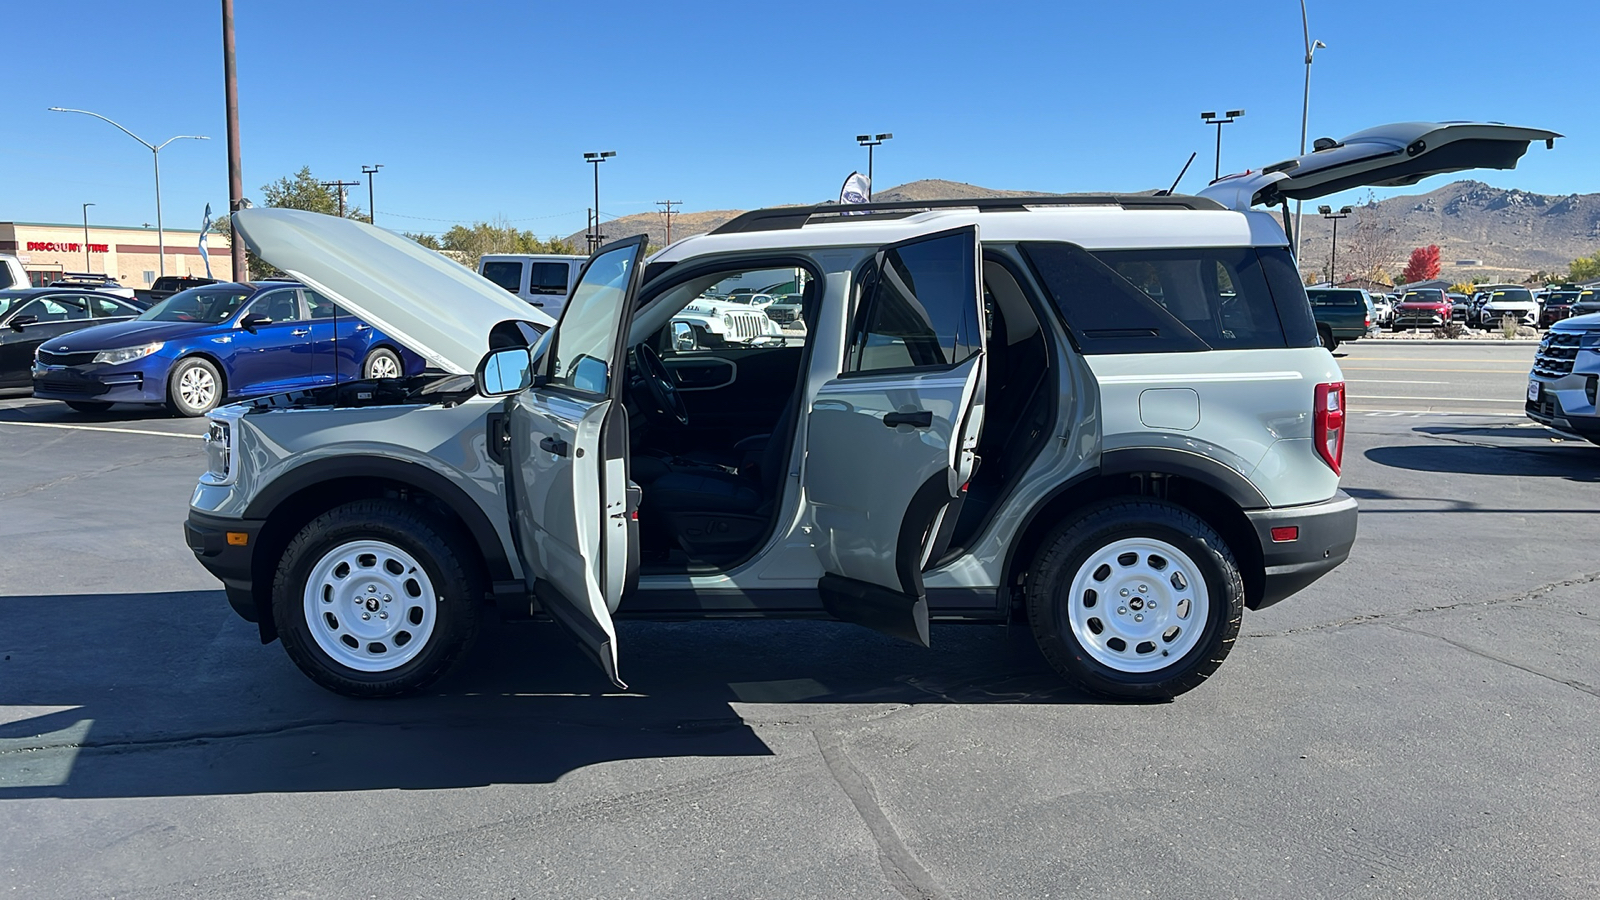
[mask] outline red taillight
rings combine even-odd
[[[1340,474],[1345,435],[1345,383],[1339,382],[1316,385],[1314,397],[1313,434],[1317,453],[1335,474]]]
[[[1271,528],[1270,533],[1272,541],[1276,543],[1287,542],[1293,542],[1298,540],[1298,526],[1280,526]]]

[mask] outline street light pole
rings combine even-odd
[[[1308,129],[1309,90],[1312,65],[1315,49],[1326,49],[1326,44],[1319,40],[1313,41],[1309,36],[1309,28],[1305,0],[1300,0],[1303,27],[1305,71],[1300,154],[1305,155]],[[1303,201],[1296,199],[1294,250],[1297,265],[1300,257],[1302,226],[1301,218]]]
[[[867,200],[870,202],[875,186],[873,179],[873,152],[875,147],[880,145],[885,141],[893,138],[893,133],[879,133],[877,134],[863,134],[855,136],[858,144],[867,148],[869,153],[868,190]]]
[[[1329,275],[1329,282],[1331,286],[1337,286],[1337,268],[1336,264],[1337,244],[1337,230],[1339,220],[1348,217],[1352,211],[1351,206],[1342,206],[1336,214],[1329,205],[1318,206],[1318,212],[1323,218],[1332,222],[1332,241],[1330,254]]]
[[[238,115],[237,79],[235,50],[233,0],[221,0],[222,16],[227,156],[229,183],[229,215],[238,211],[244,207]],[[230,249],[232,276],[235,281],[247,281],[249,277],[247,257],[243,242],[230,231]]]
[[[375,207],[373,191],[373,176],[377,171],[383,167],[383,164],[377,164],[370,166],[362,165],[362,173],[366,175],[369,188],[369,221],[375,225]]]
[[[593,165],[594,177],[594,224],[588,240],[591,256],[598,247],[602,238],[600,231],[600,214],[598,173],[600,164],[617,155],[615,151],[597,151],[583,153],[585,161]]]
[[[146,141],[116,122],[100,114],[84,110],[54,107],[50,107],[50,111],[70,112],[88,115],[106,121],[152,151],[154,163],[158,240],[158,268],[160,276],[165,274],[164,265],[165,260],[159,168],[159,151],[175,140],[184,139],[209,140],[208,136],[180,135],[172,137],[158,145]]]
[[[1217,129],[1216,150],[1216,157],[1213,182],[1220,179],[1220,158],[1222,135],[1222,126],[1234,122],[1237,118],[1242,117],[1245,113],[1244,109],[1226,111],[1223,117],[1218,117],[1216,113],[1211,111],[1200,113],[1203,122],[1209,125],[1215,125]]]
[[[87,208],[96,204],[92,202],[82,203],[84,235],[85,273],[91,272],[89,241],[89,230],[87,216]]]

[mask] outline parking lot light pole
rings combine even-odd
[[[868,193],[867,200],[870,202],[875,185],[873,179],[873,164],[874,148],[893,137],[893,133],[880,133],[876,134],[863,134],[855,136],[858,144],[867,148],[869,153],[868,178]]]
[[[172,137],[158,145],[146,141],[116,122],[100,114],[84,110],[54,107],[50,107],[50,111],[70,112],[88,115],[106,121],[151,150],[154,162],[158,241],[158,268],[160,276],[165,274],[164,265],[165,260],[159,170],[159,151],[174,141],[181,139],[210,140],[207,136],[179,135]]]
[[[1309,27],[1305,0],[1301,0],[1302,22],[1303,28],[1305,73],[1300,148],[1300,155],[1305,155],[1308,133],[1309,90],[1312,65],[1315,49],[1326,49],[1327,45],[1321,40],[1312,40],[1309,36]],[[1301,219],[1303,202],[1297,198],[1294,229],[1294,253],[1297,266],[1300,257],[1302,226]]]
[[[600,214],[598,173],[600,164],[617,155],[615,151],[598,151],[583,153],[585,161],[593,165],[594,177],[594,211],[593,228],[588,240],[591,256],[597,248],[602,238],[600,231]]]
[[[373,176],[377,171],[383,167],[383,164],[376,164],[371,166],[363,165],[361,170],[367,177],[369,192],[369,222],[375,225],[375,208],[373,190]]]
[[[1332,238],[1329,269],[1329,280],[1330,286],[1338,286],[1336,281],[1337,275],[1336,261],[1337,245],[1337,230],[1339,220],[1348,217],[1352,211],[1351,206],[1343,206],[1335,213],[1329,205],[1322,205],[1318,207],[1319,214],[1325,219],[1332,222]]]
[[[1222,137],[1222,126],[1234,122],[1237,118],[1242,117],[1245,113],[1243,109],[1226,111],[1223,117],[1218,117],[1214,111],[1201,112],[1201,118],[1207,124],[1217,126],[1216,155],[1213,182],[1220,178],[1220,157]]]
[[[87,208],[96,204],[92,202],[87,202],[82,204],[84,235],[85,273],[91,272],[89,242],[89,229],[87,217]]]

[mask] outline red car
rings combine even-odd
[[[1398,331],[1410,327],[1438,327],[1451,320],[1453,303],[1444,290],[1435,288],[1406,290],[1397,306],[1391,325],[1392,330]]]

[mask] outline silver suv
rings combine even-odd
[[[486,601],[508,617],[547,616],[562,624],[621,686],[617,618],[834,617],[926,646],[930,621],[1027,622],[1054,668],[1090,690],[1115,697],[1167,698],[1198,686],[1228,655],[1244,613],[1283,600],[1344,561],[1356,534],[1356,503],[1337,488],[1346,426],[1343,376],[1319,341],[1284,231],[1271,214],[1250,210],[1362,184],[1409,183],[1427,174],[1430,153],[1446,168],[1510,164],[1543,132],[1497,126],[1411,124],[1366,132],[1304,157],[1214,184],[1203,196],[1078,196],[758,210],[646,258],[643,236],[603,246],[589,261],[555,327],[530,320],[503,291],[397,236],[351,221],[286,210],[243,210],[233,224],[253,251],[415,349],[449,374],[406,381],[357,382],[230,406],[212,414],[210,466],[194,493],[186,538],[201,561],[226,584],[229,603],[323,687],[358,697],[406,693],[437,679],[466,653]],[[673,317],[718,283],[773,269],[794,270],[806,329],[803,340],[708,347],[674,340]]]

